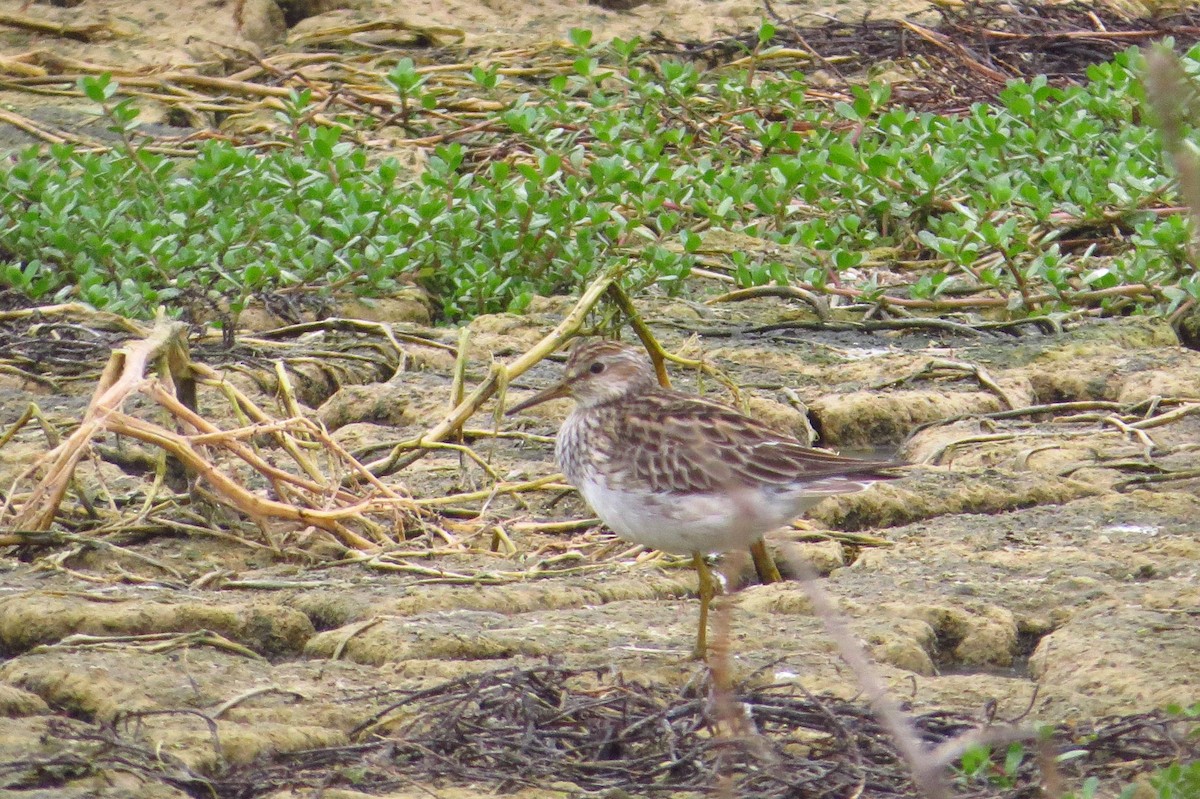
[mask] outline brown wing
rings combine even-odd
[[[655,393],[624,405],[624,412],[609,421],[618,434],[612,438],[621,449],[610,454],[610,460],[623,466],[613,476],[617,481],[662,492],[706,491],[729,485],[787,485],[837,476],[855,476],[886,480],[895,476],[880,472],[901,464],[881,461],[864,461],[810,448],[726,406],[675,392]]]

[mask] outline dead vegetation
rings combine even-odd
[[[460,357],[448,415],[415,438],[395,445],[386,456],[364,465],[300,410],[289,369],[313,357],[291,349],[287,357],[271,360],[278,406],[292,414],[282,419],[272,416],[215,369],[190,358],[185,325],[161,320],[148,332],[128,322],[143,338],[128,340],[113,351],[79,423],[63,439],[51,425],[43,428],[52,446],[14,478],[0,510],[0,521],[10,532],[0,535],[0,545],[35,545],[56,541],[43,535],[57,521],[101,538],[178,519],[180,505],[229,507],[259,533],[249,544],[282,552],[284,541],[302,531],[322,531],[347,550],[378,553],[424,532],[452,549],[460,546],[455,535],[438,524],[435,508],[550,487],[556,477],[506,485],[469,444],[451,441],[486,402],[505,392],[507,385],[579,332],[589,312],[606,296],[631,313],[633,306],[609,276],[593,283],[559,325],[530,350],[506,364],[493,363],[486,379],[466,393]],[[83,459],[103,457],[93,445],[125,438],[149,446],[144,465],[153,466],[153,484],[139,503],[119,502],[113,494],[95,498],[77,487],[74,471]],[[457,450],[491,475],[492,485],[486,490],[448,497],[414,497],[403,487],[381,481],[436,449]],[[222,429],[197,411],[198,390],[221,397],[229,407],[209,415],[239,420],[239,426]],[[0,322],[27,321],[89,314],[72,306],[7,312]],[[34,404],[0,436],[0,450],[26,425],[46,420]],[[358,324],[360,331],[382,337],[396,349],[395,362],[401,362],[404,350],[391,326]],[[654,355],[664,379],[663,350],[636,314],[630,319]],[[28,375],[29,353],[10,359],[11,374]],[[188,491],[170,487],[170,473],[186,475]],[[144,414],[127,413],[126,405],[140,404]],[[196,510],[188,509],[185,522],[195,524]],[[346,326],[333,319],[325,327],[335,329]],[[64,355],[74,350],[74,340],[68,340]],[[76,507],[62,507],[69,494]],[[53,324],[45,331],[57,335],[59,327]],[[75,321],[76,332],[90,329]]]
[[[486,429],[464,437],[465,425],[516,378],[582,330],[603,301],[623,312],[660,362],[665,354],[626,296],[607,278],[593,284],[556,327],[506,364],[494,363],[472,390],[461,357],[457,358],[445,417],[368,464],[355,458],[304,411],[291,386],[291,370],[309,357],[296,347],[264,360],[275,379],[276,406],[293,414],[275,417],[229,381],[227,374],[192,359],[183,326],[161,320],[148,330],[112,326],[78,308],[19,311],[3,322],[78,326],[121,338],[78,421],[63,429],[49,423],[36,407],[3,433],[0,454],[19,437],[21,425],[42,424],[52,446],[20,472],[6,496],[4,543],[59,565],[91,548],[107,547],[179,581],[180,572],[121,543],[156,531],[217,536],[289,559],[304,550],[315,571],[349,563],[412,576],[421,584],[489,586],[557,577],[593,568],[578,555],[544,558],[524,569],[461,569],[440,561],[484,549],[521,557],[509,536],[521,523],[530,529],[567,529],[563,523],[496,522],[480,511],[497,499],[560,487],[557,476],[514,482],[503,480],[472,440],[489,441]],[[476,675],[400,696],[356,725],[350,745],[278,756],[263,764],[206,772],[153,762],[137,734],[140,710],[124,713],[94,729],[55,720],[48,732],[70,744],[70,754],[5,763],[9,770],[76,769],[83,750],[97,769],[111,758],[186,790],[255,797],[258,789],[298,778],[327,787],[367,762],[371,790],[389,790],[411,780],[494,781],[505,790],[541,784],[552,776],[585,790],[633,787],[798,797],[817,784],[865,796],[999,795],[999,783],[946,782],[947,770],[971,744],[1021,742],[1033,752],[1037,739],[1029,728],[943,712],[908,720],[815,582],[805,580],[811,602],[860,682],[880,721],[863,704],[731,686],[721,652],[713,663],[715,684],[678,693],[628,682],[613,674],[543,668]],[[969,460],[972,447],[1012,445],[1026,462],[1047,445],[1044,420],[1028,445],[1020,440],[1028,419],[1051,420],[1050,429],[1107,428],[1127,445],[1092,463],[1122,472],[1172,474],[1174,466],[1154,466],[1157,456],[1174,463],[1189,451],[1173,427],[1187,431],[1200,403],[1184,395],[1131,402],[1028,403],[999,372],[962,359],[926,358],[887,382],[891,387],[968,381],[1001,400],[999,410],[928,424],[914,440],[929,449],[923,461]],[[153,654],[211,648],[259,659],[259,653],[222,633],[201,629],[186,633],[72,634],[35,653],[116,647]],[[404,485],[405,475],[425,454],[450,447],[490,478],[479,489],[445,496],[416,496]],[[1053,756],[1072,751],[1071,780],[1120,759],[1076,744],[1065,727],[1006,782],[1050,789],[1064,779]],[[102,488],[85,490],[75,474],[80,465],[114,458],[123,439],[141,443],[149,454],[139,461],[150,483],[134,501]],[[1153,714],[1103,722],[1101,742],[1119,733],[1149,749],[1142,767],[1182,754],[1168,719]],[[192,587],[274,591],[306,587],[306,580],[258,581],[208,574]],[[405,346],[387,324],[354,329],[333,323],[340,335],[378,337],[401,351]],[[348,641],[380,620],[374,616],[349,626],[331,657],[336,660]],[[955,427],[966,421],[987,425],[985,435]],[[322,555],[312,536],[337,544],[334,552]],[[222,403],[200,415],[197,397]],[[847,536],[859,548],[880,542]],[[577,529],[591,523],[580,518],[565,523]]]
[[[490,51],[483,61],[456,61],[453,48],[463,41],[464,31],[392,18],[360,24],[337,23],[292,37],[287,52],[260,57],[231,47],[226,56],[245,65],[226,76],[205,74],[213,65],[202,63],[152,74],[123,65],[73,59],[39,48],[0,59],[6,90],[78,98],[78,79],[108,72],[121,82],[120,96],[168,108],[198,130],[180,137],[157,136],[147,150],[183,154],[211,135],[211,119],[246,120],[244,125],[225,123],[222,137],[241,128],[240,143],[252,143],[257,135],[278,124],[260,111],[281,112],[290,90],[311,90],[316,107],[307,123],[340,127],[366,148],[383,144],[369,133],[373,126],[393,124],[411,113],[382,78],[393,55],[359,38],[365,33],[388,32],[393,44],[428,54],[432,62],[419,68],[436,103],[420,120],[432,133],[389,141],[389,147],[425,147],[457,140],[482,145],[481,158],[490,150],[510,150],[515,143],[490,140],[506,130],[495,121],[486,122],[487,103],[472,97],[467,74],[474,63],[494,67],[517,86],[573,71],[573,63],[554,44]],[[819,69],[832,81],[825,90],[810,90],[812,100],[846,101],[853,76],[890,61],[907,73],[894,75],[896,99],[910,106],[940,113],[962,112],[971,102],[993,100],[1009,79],[1046,75],[1057,85],[1083,82],[1088,66],[1108,59],[1121,50],[1171,36],[1184,49],[1200,38],[1200,11],[1183,4],[1151,10],[1112,3],[971,2],[936,4],[937,24],[869,16],[849,22],[811,12],[791,19],[768,1],[763,14],[776,25],[776,44],[763,67]],[[712,66],[749,64],[759,59],[754,32],[702,42],[675,41],[660,32],[648,42],[662,52],[692,58]],[[105,137],[77,129],[57,128],[13,110],[5,110],[0,120],[48,143],[72,142],[82,147],[107,148]],[[14,28],[76,38],[97,36],[110,30],[106,23],[61,25],[20,14],[6,14],[0,23]],[[355,131],[337,120],[343,114],[370,123]]]
[[[651,795],[686,793],[717,796],[804,797],[819,794],[877,799],[914,795],[911,777],[892,739],[861,704],[806,695],[786,686],[741,687],[725,700],[738,714],[732,719],[717,712],[718,697],[707,680],[679,689],[642,685],[612,673],[541,667],[497,670],[421,690],[371,695],[354,703],[388,701],[384,709],[363,717],[352,744],[280,754],[270,762],[231,767],[208,775],[147,747],[136,732],[147,714],[133,711],[99,727],[65,719],[52,721],[45,733],[61,747],[57,755],[0,762],[0,779],[12,787],[12,776],[27,773],[43,785],[55,775],[86,775],[115,767],[147,783],[162,782],[192,794],[230,799],[269,795],[274,791],[349,789],[380,795],[420,785],[488,784],[505,793],[551,786],[565,792],[633,791]],[[1076,781],[1091,773],[1132,775],[1147,766],[1200,755],[1185,722],[1158,712],[1048,729],[1014,770],[959,777],[951,793],[964,797],[1034,796],[1047,787],[1045,768],[1058,780]],[[923,742],[932,748],[998,721],[939,711],[912,720]],[[214,716],[193,712],[200,726],[207,724],[219,752],[219,734]]]
[[[79,417],[63,425],[32,404],[0,434],[0,457],[27,427],[40,426],[45,451],[4,486],[0,546],[50,560],[105,545],[145,560],[124,542],[157,534],[207,535],[288,558],[300,551],[321,562],[403,572],[433,583],[485,586],[555,576],[581,567],[576,557],[505,570],[459,569],[437,562],[473,548],[516,555],[508,525],[484,513],[494,499],[562,489],[556,475],[508,481],[479,445],[502,435],[496,424],[471,431],[465,426],[520,377],[605,311],[630,322],[666,377],[665,358],[723,375],[710,365],[666,354],[612,278],[592,283],[558,326],[522,352],[488,365],[486,376],[471,386],[466,375],[465,338],[452,345],[386,324],[333,319],[299,325],[254,339],[257,385],[269,385],[277,406],[269,410],[222,371],[196,357],[184,326],[161,321],[151,329],[71,305],[0,313],[11,337],[0,352],[7,375],[51,391],[94,379],[95,389]],[[482,782],[507,791],[559,781],[579,790],[692,791],[719,795],[871,797],[937,795],[943,770],[968,742],[1028,739],[1030,733],[990,718],[938,711],[909,720],[917,736],[894,735],[863,703],[814,697],[789,689],[705,680],[681,690],[625,680],[619,672],[543,667],[488,672],[390,696],[375,691],[346,745],[277,754],[262,762],[204,772],[164,755],[142,738],[140,725],[149,712],[130,710],[110,723],[51,718],[43,736],[63,748],[58,754],[0,761],[5,787],[49,787],[110,768],[195,795],[247,798],[282,789],[348,787],[377,794],[423,784]],[[918,431],[930,464],[990,465],[1003,444],[1024,464],[1084,427],[1107,430],[1105,453],[1079,451],[1057,477],[1099,467],[1123,475],[1119,489],[1198,477],[1184,466],[1200,398],[1185,382],[1150,385],[1145,396],[1038,402],[1013,390],[982,364],[936,357],[878,385],[876,389],[971,382],[998,407],[937,420]],[[316,361],[334,388],[362,379],[355,370],[399,372],[411,343],[439,347],[457,359],[444,417],[375,458],[357,457],[305,412],[293,383]],[[1155,765],[1200,756],[1183,720],[1155,712],[1061,727],[1027,746],[1032,753],[1014,774],[950,783],[951,794],[982,797],[1057,794],[1089,773],[1130,778]],[[951,64],[939,73],[949,81],[961,65],[995,83],[1022,66],[1002,60],[1049,34],[1020,13],[989,58],[910,24],[880,30],[863,25],[861,43],[883,36],[909,55],[916,44]],[[223,90],[222,111],[278,94],[289,80],[308,85],[328,109],[340,103],[383,106],[370,89],[335,89],[336,79],[266,62],[223,84],[178,80],[177,84]],[[431,452],[449,450],[487,476],[475,490],[436,496],[416,493],[406,485],[407,470]],[[203,646],[259,656],[211,630],[183,635],[68,637],[62,647],[118,646],[158,653]],[[917,328],[964,335],[1009,336],[1013,331],[946,320],[882,319],[879,304],[861,307],[860,330]],[[1157,31],[1115,30],[1114,24],[1069,6],[1072,24],[1093,27],[1056,34],[1074,47],[1123,45]],[[80,465],[106,462],[139,474],[150,484],[134,495],[79,478]],[[275,590],[292,586],[206,576],[191,586]],[[174,77],[123,78],[127,90],[150,97]],[[220,761],[219,713],[179,709],[208,728]],[[543,530],[585,529],[588,519],[520,524]],[[465,112],[437,141],[478,132]],[[797,59],[806,61],[813,31],[796,29]],[[299,338],[318,330],[328,336],[317,349]],[[319,553],[312,540],[334,544],[335,554]],[[360,345],[380,360],[364,367]],[[856,548],[885,542],[849,537]],[[47,141],[61,134],[34,126]],[[780,326],[756,334],[787,336]],[[143,447],[134,458],[122,441]],[[960,28],[969,17],[947,16]]]

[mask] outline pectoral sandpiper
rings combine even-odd
[[[825,496],[861,490],[875,481],[895,477],[885,471],[897,463],[853,459],[812,448],[722,404],[661,387],[645,353],[617,342],[599,341],[575,346],[561,381],[508,409],[509,415],[552,399],[571,396],[577,403],[557,433],[556,458],[568,481],[576,487],[597,515],[618,537],[666,552],[692,555],[699,577],[700,621],[694,657],[705,658],[708,608],[716,589],[703,555],[748,547],[765,533],[786,524]]]

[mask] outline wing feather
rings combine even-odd
[[[900,464],[847,458],[824,450],[809,448],[724,405],[676,392],[659,392],[623,404],[622,410],[606,420],[613,433],[611,459],[624,465],[609,477],[619,487],[674,493],[711,491],[732,485],[771,485],[783,487],[835,477],[893,478],[885,471]]]

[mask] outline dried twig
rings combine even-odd
[[[532,348],[507,365],[494,364],[488,377],[440,422],[416,438],[396,445],[388,456],[366,465],[373,474],[380,476],[393,473],[423,457],[429,450],[425,445],[440,442],[457,430],[490,398],[504,389],[511,379],[519,376],[558,348],[581,328],[584,319],[618,276],[614,273],[609,273],[592,282],[572,309],[555,328]]]

